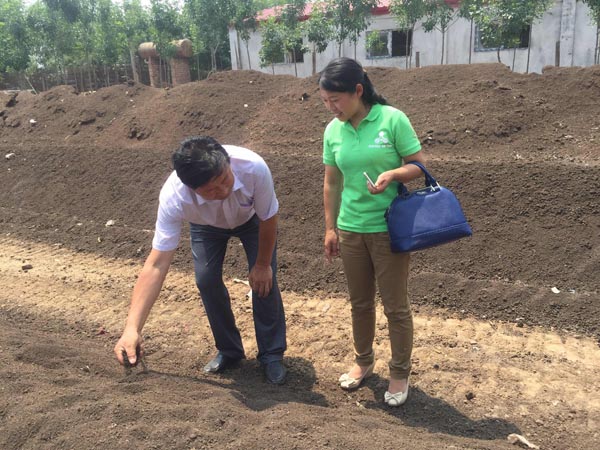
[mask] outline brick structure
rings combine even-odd
[[[191,80],[189,65],[189,59],[193,53],[192,42],[187,39],[172,42],[176,46],[177,52],[174,57],[170,59],[171,77],[173,86],[190,82]],[[151,86],[160,88],[169,86],[167,80],[163,79],[161,85],[160,68],[160,59],[155,46],[152,42],[141,43],[138,49],[140,56],[144,58],[148,65]]]
[[[188,39],[185,39],[174,42],[177,48],[177,54],[170,60],[171,72],[173,86],[190,82],[191,80],[189,63],[189,59],[193,54],[192,42]]]

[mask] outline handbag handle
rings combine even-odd
[[[425,183],[426,187],[430,187],[434,191],[439,189],[440,187],[438,183],[435,179],[427,170],[422,163],[415,161],[410,161],[404,164],[411,164],[415,165],[420,168],[423,173],[425,177]],[[409,192],[405,185],[402,183],[398,183],[398,195],[407,196]]]

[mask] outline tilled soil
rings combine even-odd
[[[594,370],[598,368],[600,241],[600,68],[548,69],[543,75],[514,74],[501,65],[439,66],[408,71],[368,67],[370,78],[391,103],[408,113],[421,140],[431,173],[457,194],[475,233],[471,238],[413,255],[410,288],[417,324],[412,396],[406,406],[391,412],[380,403],[386,384],[386,324],[380,319],[377,375],[367,385],[351,395],[338,391],[335,381],[350,363],[352,351],[344,279],[340,261],[327,265],[322,258],[322,187],[321,136],[330,116],[320,102],[315,77],[301,80],[249,71],[218,73],[206,80],[163,91],[140,85],[121,85],[86,94],[62,86],[38,95],[0,96],[0,181],[1,267],[0,316],[4,387],[0,395],[0,415],[6,448],[117,448],[124,442],[135,448],[362,448],[370,443],[374,448],[505,448],[508,433],[522,433],[544,448],[596,448],[600,407]],[[198,371],[212,351],[212,340],[193,285],[188,244],[182,239],[173,275],[149,321],[150,373],[123,377],[110,352],[120,333],[133,280],[150,247],[160,187],[170,172],[169,155],[183,136],[208,133],[224,143],[244,145],[260,153],[271,167],[281,208],[279,243],[280,280],[288,316],[290,382],[283,388],[265,386],[253,358],[225,377],[207,378]],[[230,285],[238,294],[236,314],[251,357],[254,330],[240,284]],[[224,269],[229,280],[247,277],[246,262],[237,242],[231,243]]]

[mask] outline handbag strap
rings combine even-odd
[[[423,173],[425,177],[425,187],[431,187],[434,191],[440,187],[438,183],[432,175],[430,174],[422,163],[415,161],[409,161],[404,164],[411,164],[415,165],[420,168]],[[402,183],[398,183],[398,195],[406,196],[409,192],[405,185]]]

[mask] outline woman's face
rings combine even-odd
[[[362,97],[363,89],[362,85],[358,84],[354,93],[346,92],[342,92],[328,91],[320,87],[320,96],[326,108],[338,119],[343,122],[350,120],[363,109]]]
[[[224,200],[231,194],[234,183],[234,176],[229,165],[227,165],[220,175],[214,177],[207,183],[195,189],[196,193],[206,200]]]

